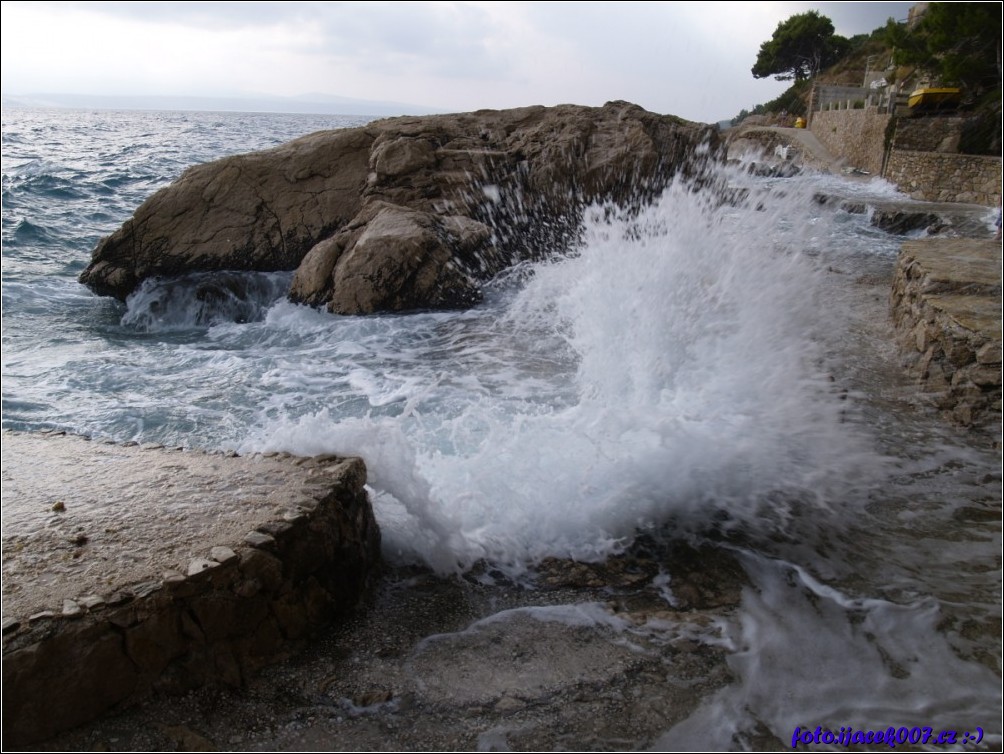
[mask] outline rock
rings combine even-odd
[[[161,730],[176,746],[178,751],[197,752],[214,752],[219,750],[211,740],[204,736],[183,725],[162,725]]]
[[[105,604],[104,598],[98,595],[92,594],[83,597],[77,601],[85,610],[93,610],[102,606]]]
[[[872,225],[889,233],[903,235],[915,230],[934,228],[940,228],[943,224],[939,216],[931,212],[898,210],[875,209],[871,221]]]
[[[360,128],[311,134],[268,151],[231,157],[188,169],[175,183],[151,196],[120,229],[100,242],[80,280],[98,293],[125,299],[145,278],[227,270],[297,270],[289,293],[292,300],[346,314],[471,306],[480,299],[479,285],[515,262],[562,253],[576,244],[584,209],[593,201],[632,205],[654,198],[675,175],[701,176],[709,159],[721,156],[715,128],[649,112],[626,102],[611,102],[599,109],[567,105],[449,115],[385,119]]]
[[[349,232],[342,243],[325,241],[310,251],[309,269],[298,271],[292,287],[293,296],[307,303],[319,304],[329,298],[332,311],[351,313],[367,313],[425,308],[461,308],[473,305],[481,299],[476,280],[454,263],[454,250],[470,251],[489,236],[488,228],[467,218],[448,217],[442,220],[432,213],[418,212],[379,201],[367,209],[365,227]],[[484,228],[479,234],[464,226],[464,222]],[[322,273],[331,270],[328,277]]]
[[[206,570],[218,567],[220,563],[214,560],[202,558],[194,558],[189,563],[187,569],[187,574],[189,577],[201,573]]]
[[[278,270],[295,268],[306,249],[350,219],[358,210],[367,172],[368,152],[375,134],[363,129],[315,133],[268,151],[231,157],[190,168],[173,184],[151,196],[119,230],[102,241],[81,280],[98,293],[124,298],[145,278],[156,275],[173,275],[196,270]]]
[[[995,364],[1001,364],[1002,358],[1002,344],[998,341],[991,341],[983,345],[977,354],[977,362],[982,365]]]
[[[231,548],[223,546],[216,546],[211,549],[209,558],[221,564],[225,564],[237,559],[239,557]]]
[[[170,569],[163,572],[162,577],[163,583],[172,585],[184,583],[186,576],[180,572],[173,569]]]
[[[890,298],[892,316],[906,365],[936,407],[944,411],[954,422],[968,426],[999,423],[1001,394],[1000,245],[990,240],[930,238],[905,242],[900,250]]]
[[[352,704],[358,708],[367,708],[393,701],[394,695],[392,691],[385,689],[371,689],[366,691],[355,694],[352,698]]]
[[[249,545],[256,548],[265,548],[272,547],[275,543],[275,539],[270,535],[262,533],[258,531],[251,531],[244,538],[244,542]]]

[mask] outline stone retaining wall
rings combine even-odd
[[[914,199],[923,201],[968,203],[994,207],[1001,193],[1002,177],[1002,162],[1000,157],[994,157],[892,149],[887,163],[885,177]]]
[[[902,117],[897,119],[895,132],[892,145],[894,149],[909,151],[952,153],[958,153],[963,130],[969,119],[956,116],[929,117],[916,118]]]
[[[876,175],[881,173],[884,149],[885,131],[892,116],[886,113],[880,113],[877,107],[869,107],[864,109],[814,112],[811,119],[810,130],[831,154],[842,157],[852,166]]]
[[[335,617],[354,607],[371,578],[379,558],[380,535],[365,491],[366,469],[362,460],[331,457],[289,459],[310,481],[299,490],[295,507],[248,532],[242,543],[212,547],[189,562],[185,573],[170,570],[153,580],[118,587],[111,595],[88,594],[22,620],[6,617],[3,628],[3,740],[6,749],[42,740],[151,693],[179,693],[207,685],[240,686],[259,668],[281,657]]]
[[[891,294],[892,315],[907,367],[931,395],[939,408],[949,413],[953,420],[964,425],[976,425],[993,420],[999,422],[1001,414],[1001,288],[1000,283],[1001,247],[998,242],[987,240],[933,238],[905,242],[900,251]]]

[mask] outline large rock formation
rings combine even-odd
[[[609,201],[626,207],[656,196],[675,175],[700,176],[708,155],[719,152],[715,128],[655,114],[621,101],[597,108],[566,105],[451,115],[386,119],[359,128],[310,134],[271,150],[226,158],[189,169],[175,183],[151,196],[119,230],[101,241],[80,280],[98,293],[124,299],[147,277],[220,270],[297,270],[290,293],[293,300],[348,314],[467,306],[479,300],[479,284],[514,262],[565,251],[574,243],[586,205]]]

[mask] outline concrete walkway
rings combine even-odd
[[[732,142],[739,142],[744,139],[766,142],[775,142],[796,147],[799,153],[799,164],[819,170],[827,170],[831,172],[839,172],[846,164],[846,159],[834,157],[809,129],[763,126],[753,126],[745,128],[740,127],[739,132],[732,138]]]
[[[358,458],[224,455],[177,449],[112,445],[71,436],[4,432],[2,443],[3,571],[3,713],[5,749],[39,742],[157,690],[170,695],[209,685],[241,686],[264,666],[351,610],[369,585],[379,559],[380,537],[365,490],[365,464]]]
[[[164,571],[186,573],[192,559],[208,557],[213,546],[237,547],[251,530],[295,507],[303,485],[310,481],[306,469],[276,458],[227,456],[196,451],[114,445],[72,436],[4,432],[2,444],[3,570],[3,620],[23,620],[44,610],[59,613],[82,598],[107,595],[128,584],[162,579]]]

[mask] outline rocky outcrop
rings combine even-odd
[[[907,366],[938,406],[961,425],[976,425],[990,420],[1001,421],[1001,288],[1000,281],[1001,249],[999,241],[937,238],[904,242],[900,252],[891,295],[892,315]]]
[[[179,694],[203,686],[242,686],[262,667],[278,659],[355,606],[376,573],[381,539],[365,489],[366,469],[361,459],[336,457],[296,458],[283,455],[240,457],[176,450],[111,446],[79,438],[8,434],[4,436],[3,722],[5,744],[21,746],[45,739],[152,693]],[[38,475],[37,457],[45,457],[45,475]]]
[[[850,200],[837,196],[818,192],[812,197],[818,204],[842,210],[850,214],[870,214],[870,225],[893,235],[904,235],[923,230],[929,236],[935,235],[962,238],[977,238],[990,236],[986,223],[986,209],[980,206],[950,203],[889,201],[865,201]]]
[[[345,313],[464,307],[478,300],[480,284],[515,262],[567,251],[575,242],[585,207],[596,201],[628,206],[655,197],[675,175],[702,176],[708,154],[718,154],[716,129],[652,113],[625,102],[613,102],[597,109],[570,105],[381,120],[360,128],[308,135],[271,150],[227,158],[188,169],[175,183],[151,196],[120,229],[100,242],[80,280],[98,293],[124,299],[147,277],[219,270],[297,270],[290,293],[293,300]]]

